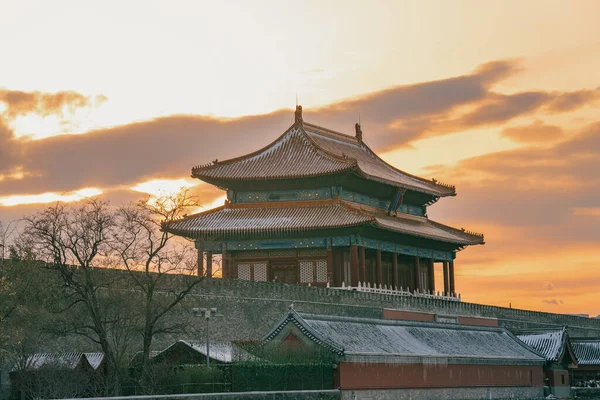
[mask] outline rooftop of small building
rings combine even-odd
[[[440,323],[346,317],[298,313],[292,309],[263,339],[268,341],[276,338],[289,323],[297,327],[301,333],[320,345],[327,347],[339,355],[355,361],[364,360],[375,361],[379,359],[389,361],[398,360],[402,362],[423,362],[428,359],[432,362],[463,363],[522,364],[541,364],[545,360],[522,343],[504,328],[459,325]]]
[[[579,362],[579,365],[589,365],[600,366],[600,338],[572,338],[571,341],[574,352]]]
[[[33,371],[48,367],[67,369],[71,370],[77,368],[83,362],[89,364],[90,368],[97,369],[104,359],[104,353],[100,352],[85,353],[79,352],[64,352],[62,353],[37,353],[27,356],[23,364],[18,367],[24,370]]]
[[[522,331],[516,335],[518,339],[524,342],[547,360],[551,362],[561,362],[564,356],[568,355],[569,359],[568,361],[577,365],[577,358],[574,354],[566,327],[556,329],[551,329]]]

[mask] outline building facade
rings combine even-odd
[[[544,358],[534,352],[504,328],[419,321],[343,317],[330,315],[300,314],[291,308],[287,315],[263,338],[267,345],[286,350],[311,352],[322,348],[336,355],[334,376],[335,386],[341,390],[343,399],[373,398],[382,399],[402,399],[407,398],[432,399],[543,398],[543,370]]]
[[[429,220],[426,208],[441,198],[456,195],[454,187],[408,174],[387,164],[365,144],[360,124],[356,124],[354,137],[302,121],[302,107],[297,106],[294,124],[275,141],[262,149],[240,157],[199,166],[192,169],[192,176],[226,190],[228,196],[224,206],[187,217],[164,226],[170,232],[193,239],[199,252],[199,273],[212,276],[212,254],[222,254],[222,277],[258,281],[275,281],[284,283],[357,287],[359,283],[377,287],[398,288],[415,292],[435,292],[434,265],[443,267],[443,295],[454,296],[456,292],[454,273],[456,253],[466,246],[484,243],[483,235],[454,228]]]

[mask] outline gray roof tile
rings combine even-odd
[[[517,335],[518,338],[532,348],[542,355],[549,361],[557,361],[559,357],[563,354],[566,341],[566,333],[565,329],[559,329],[561,330],[547,331],[523,334]]]
[[[451,359],[457,360],[464,359],[501,363],[543,363],[543,358],[531,351],[506,330],[502,328],[463,326],[447,324],[392,320],[385,320],[302,314],[291,311],[281,323],[266,336],[264,340],[272,340],[281,330],[284,325],[291,323],[303,328],[307,335],[317,342],[323,343],[341,355],[355,359],[362,357],[389,357]]]
[[[577,358],[580,365],[600,365],[600,339],[571,339],[573,350]]]

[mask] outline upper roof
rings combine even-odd
[[[576,364],[577,360],[573,352],[566,328],[564,328],[557,330],[530,332],[517,335],[518,338],[532,348],[541,355],[545,357],[547,361],[554,362],[561,362],[565,354],[569,355],[572,362]]]
[[[334,174],[345,171],[352,171],[366,179],[427,194],[436,197],[456,195],[455,187],[441,184],[433,180],[428,180],[414,176],[393,167],[377,156],[361,139],[362,133],[357,138],[304,122],[297,112],[296,121],[283,135],[262,149],[240,157],[199,166],[192,168],[192,176],[216,184],[228,181],[244,181],[306,178]]]
[[[271,234],[296,233],[328,228],[340,228],[364,225],[370,225],[381,229],[464,246],[484,243],[483,235],[476,234],[444,225],[425,218],[400,213],[396,216],[388,216],[383,210],[342,200],[338,199],[263,203],[230,203],[218,208],[184,218],[167,224],[164,228],[171,233],[192,238],[206,238],[225,237],[229,235],[252,234],[267,236]]]
[[[424,359],[436,359],[450,363],[479,362],[502,364],[541,364],[544,360],[524,345],[504,328],[469,326],[438,323],[342,317],[329,315],[299,314],[291,309],[280,323],[265,336],[264,340],[282,339],[290,333],[284,330],[290,324],[310,340],[331,350],[341,356],[345,356],[349,360],[359,361],[367,358],[371,361],[397,359],[407,362],[424,362]]]
[[[600,365],[600,339],[571,339],[573,350],[579,362],[579,365]]]

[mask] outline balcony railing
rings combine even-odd
[[[423,291],[416,290],[411,292],[409,288],[395,288],[385,285],[372,285],[369,283],[364,283],[358,282],[358,286],[355,287],[351,286],[346,286],[343,281],[341,287],[330,287],[329,282],[327,285],[328,288],[340,290],[358,291],[359,292],[384,294],[398,296],[405,296],[438,299],[461,302],[461,295],[453,293],[444,294],[444,293],[422,290]]]

